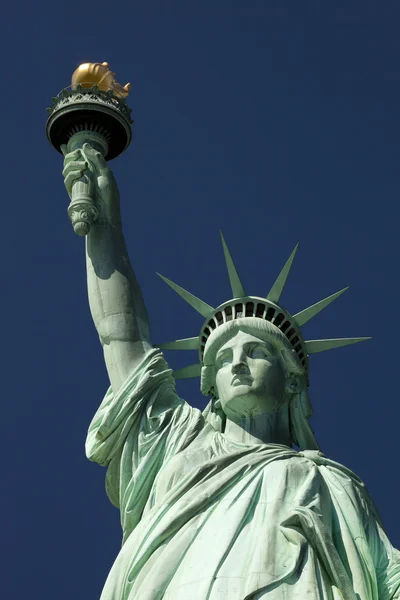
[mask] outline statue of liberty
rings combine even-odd
[[[86,260],[90,309],[103,349],[110,386],[89,428],[86,445],[87,458],[106,467],[106,491],[112,503],[120,510],[123,535],[123,544],[106,581],[100,600],[400,600],[400,554],[388,540],[372,500],[361,480],[350,470],[323,455],[309,424],[311,407],[308,395],[309,355],[367,339],[362,338],[304,341],[300,328],[344,291],[337,293],[292,316],[279,303],[295,254],[295,248],[266,297],[247,296],[224,238],[223,247],[233,297],[215,309],[166,278],[162,279],[206,319],[200,335],[153,347],[146,308],[126,250],[121,222],[117,184],[102,154],[89,143],[66,154],[63,173],[68,194],[85,173],[92,183],[97,217],[86,238]],[[203,413],[176,395],[176,378],[201,376],[201,392],[211,398]],[[173,373],[165,361],[162,349],[197,349],[200,363]]]

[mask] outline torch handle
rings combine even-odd
[[[81,178],[73,183],[71,195],[71,201],[68,208],[68,215],[71,221],[75,233],[80,236],[84,236],[88,234],[92,225],[96,220],[98,216],[98,210],[95,203],[95,196],[92,182],[88,176],[85,173]]]
[[[84,174],[81,178],[75,181],[72,186],[71,197],[71,201],[68,208],[68,215],[70,219],[75,233],[80,236],[86,236],[89,232],[93,223],[95,222],[99,214],[96,204],[95,191],[95,186],[92,178],[88,174]],[[80,131],[71,136],[66,146],[62,147],[63,155],[78,149],[82,150],[84,144],[88,143],[105,156],[108,150],[108,146],[104,136],[95,131]]]

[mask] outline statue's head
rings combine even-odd
[[[272,324],[255,317],[237,319],[225,324],[213,332],[205,346],[201,376],[201,390],[203,394],[212,396],[207,412],[210,421],[217,430],[224,431],[226,418],[236,421],[242,417],[260,416],[278,412],[283,409],[289,413],[290,432],[287,433],[294,443],[316,449],[318,447],[307,422],[311,414],[311,406],[308,399],[305,370],[297,354],[284,334]],[[302,415],[301,423],[297,418]]]
[[[304,449],[314,449],[318,447],[308,422],[312,412],[307,390],[309,382],[309,354],[355,343],[370,338],[346,338],[305,341],[300,328],[344,292],[346,288],[293,315],[280,305],[280,298],[296,252],[295,248],[266,297],[248,296],[245,292],[226,244],[222,237],[223,246],[233,297],[215,309],[168,279],[162,277],[170,286],[206,319],[199,336],[160,345],[166,349],[197,349],[201,364],[188,366],[174,373],[177,379],[201,375],[201,391],[213,397],[203,414],[216,429],[223,431],[226,418],[234,419],[238,416],[259,415],[271,413],[286,404],[290,414],[291,440]]]
[[[271,323],[254,317],[240,319],[226,323],[213,332],[205,346],[201,376],[201,392],[219,399],[223,412],[227,415],[232,414],[257,415],[275,410],[280,404],[305,387],[305,370],[291,344],[283,333]]]

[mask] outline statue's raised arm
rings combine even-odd
[[[120,212],[119,191],[113,174],[101,153],[93,148],[88,143],[81,148],[65,155],[63,174],[66,188],[71,197],[73,184],[85,174],[89,176],[94,188],[94,199],[99,215],[86,237],[86,254],[88,293],[91,313],[103,348],[106,365],[113,391],[117,392],[131,371],[142,359],[144,355],[151,346],[149,322],[141,291],[130,263],[122,228]]]

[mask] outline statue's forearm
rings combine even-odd
[[[130,263],[121,225],[95,224],[86,239],[86,254],[89,302],[93,320],[103,346],[106,363],[114,393],[137,362],[141,360],[145,351],[150,347],[150,331],[147,313],[141,292]]]

